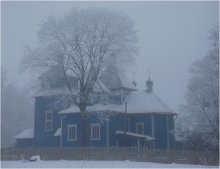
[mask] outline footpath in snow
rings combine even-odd
[[[1,168],[220,168],[217,166],[205,166],[201,165],[181,164],[174,164],[176,163],[170,164],[163,164],[157,163],[143,162],[123,161],[72,161],[68,160],[50,161],[41,161],[43,160],[33,162],[29,161],[20,160],[18,161],[1,161]]]

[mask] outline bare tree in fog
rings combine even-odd
[[[181,108],[187,115],[184,120],[182,118],[182,123],[190,122],[192,129],[191,129],[193,133],[201,134],[203,140],[218,147],[219,133],[219,38],[218,29],[217,27],[212,30],[210,38],[212,41],[210,48],[210,50],[207,54],[202,60],[198,60],[192,65],[191,70],[191,78],[188,85],[188,90],[186,94],[186,104]]]
[[[39,48],[33,50],[29,49],[26,50],[26,55],[24,61],[24,65],[32,69],[36,67],[53,67],[59,65],[60,69],[60,72],[64,78],[64,82],[69,91],[72,96],[72,102],[77,105],[82,113],[83,117],[86,117],[86,107],[89,97],[89,95],[92,91],[95,83],[104,67],[110,63],[115,64],[121,60],[131,60],[134,54],[136,54],[136,34],[134,30],[134,25],[131,19],[127,16],[119,12],[111,11],[104,9],[89,9],[85,10],[75,9],[71,9],[66,15],[60,18],[57,18],[53,16],[47,18],[45,22],[43,23],[39,32],[38,32],[40,43]],[[71,83],[71,78],[78,78],[80,91],[76,94],[72,93],[73,89]],[[83,136],[86,137],[87,133],[84,125],[84,132]],[[82,145],[85,145],[85,139],[84,137]],[[83,124],[85,124],[85,118],[83,118]]]

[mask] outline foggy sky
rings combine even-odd
[[[136,63],[133,67],[129,69],[128,74],[132,80],[132,72],[134,69],[134,78],[138,85],[138,89],[142,90],[145,89],[145,82],[148,78],[148,70],[151,70],[151,78],[154,82],[154,92],[166,103],[174,110],[178,112],[178,106],[184,102],[184,96],[190,75],[189,70],[191,64],[197,59],[204,57],[209,49],[209,40],[207,39],[210,31],[214,25],[218,25],[218,2],[192,2],[188,1],[182,2],[149,2],[88,2],[37,2],[1,2],[2,12],[2,25],[1,29],[2,51],[2,60],[1,65],[7,72],[8,80],[14,82],[21,87],[27,85],[30,81],[30,76],[28,73],[24,74],[17,74],[18,70],[23,54],[24,45],[29,45],[34,48],[38,44],[37,33],[41,24],[48,15],[53,14],[61,17],[66,11],[72,7],[86,8],[88,7],[107,8],[121,11],[129,16],[134,20],[139,40],[138,44],[139,48],[139,54],[136,58]]]

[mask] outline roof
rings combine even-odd
[[[107,112],[105,111],[116,112],[124,112],[124,107],[123,105],[109,104],[101,104],[99,103],[91,106],[87,106],[86,111],[89,112],[100,112],[104,111]],[[57,112],[60,114],[64,114],[79,113],[80,111],[78,107],[78,106],[73,105],[71,106],[67,109],[61,110],[63,111]]]
[[[105,83],[103,83],[98,79],[95,84],[94,87],[94,91],[101,92],[110,92],[110,90],[106,87],[107,86],[103,84]]]
[[[21,133],[16,136],[15,135],[15,139],[33,139],[34,137],[34,130],[32,129],[25,129],[25,130],[21,132]]]
[[[69,89],[65,87],[66,88],[50,88],[40,89],[36,92],[35,93],[33,96],[34,97],[47,96],[62,95],[70,95],[70,91]],[[94,91],[99,92],[110,92],[110,90],[99,80],[98,80],[94,87]],[[74,89],[73,88],[72,93],[76,96],[79,91]]]
[[[119,77],[120,81],[121,85],[120,83],[121,87],[122,87],[134,90],[137,90],[136,86],[130,81],[124,73],[120,72],[119,73]]]
[[[51,89],[52,88],[48,89],[48,88],[46,89],[41,89],[36,92],[33,96],[34,97],[47,96],[62,95],[70,95],[70,93],[69,89],[65,88],[61,88]],[[75,90],[71,91],[74,93],[72,94],[77,94],[77,91]]]
[[[166,104],[162,102],[160,98],[153,93],[148,93],[145,91],[132,91],[129,95],[127,101],[127,113],[132,113],[130,114],[139,113],[154,113],[171,114],[176,114],[173,110],[169,108]],[[121,113],[125,112],[125,105],[109,104],[102,104],[98,103],[96,104],[91,106],[87,106],[86,111],[89,112],[103,112],[107,111],[112,112],[121,112]],[[78,107],[74,105],[70,106],[70,107],[59,112],[59,114],[66,114],[75,113],[79,113],[80,111]]]
[[[149,93],[145,91],[131,91],[127,99],[127,112],[130,113],[174,113],[174,111],[167,106],[157,95],[153,93]]]
[[[58,114],[66,114],[75,113],[79,113],[80,111],[79,107],[75,105],[71,105],[69,108],[59,111]]]
[[[156,139],[154,138],[153,137],[141,134],[139,134],[131,132],[126,132],[118,130],[114,133],[117,135],[125,135],[133,137],[142,138],[147,139],[145,140],[152,141]]]
[[[179,142],[183,142],[187,140],[183,137],[182,137],[175,133],[175,141]]]
[[[61,136],[61,128],[58,128],[54,135],[55,137],[60,136]]]
[[[57,64],[53,66],[49,69],[39,76],[39,79],[49,78],[54,77],[59,78],[63,78],[63,73],[62,75],[63,69],[62,71],[62,66],[61,66],[58,64]]]
[[[133,83],[128,79],[125,73],[121,70],[120,70],[114,66],[108,66],[100,76],[100,80],[110,89],[114,89],[125,88],[131,90],[137,90]]]
[[[93,112],[98,111],[96,112],[103,111],[108,111],[119,112],[123,111],[123,107],[122,105],[110,104],[101,104],[99,103],[92,106],[88,106],[87,108],[87,111]]]

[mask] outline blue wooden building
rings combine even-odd
[[[153,83],[149,78],[146,83],[146,90],[142,91],[137,91],[135,83],[128,80],[124,74],[123,74],[114,67],[108,67],[102,74],[96,83],[93,92],[90,97],[86,111],[87,115],[87,146],[104,146],[108,147],[117,146],[144,146],[150,149],[170,149],[174,148],[175,137],[174,134],[176,113],[163,103],[157,95],[153,91]],[[28,138],[25,138],[26,134],[16,137],[17,142],[17,146],[56,147],[81,146],[83,130],[82,129],[82,116],[78,107],[72,104],[69,99],[69,91],[67,90],[62,82],[62,76],[51,76],[50,71],[59,71],[58,67],[49,70],[40,77],[41,81],[41,87],[34,96],[35,100],[35,110],[34,129],[31,136],[30,129]],[[77,79],[73,78],[72,83],[75,90],[73,92],[77,93],[79,89]]]

